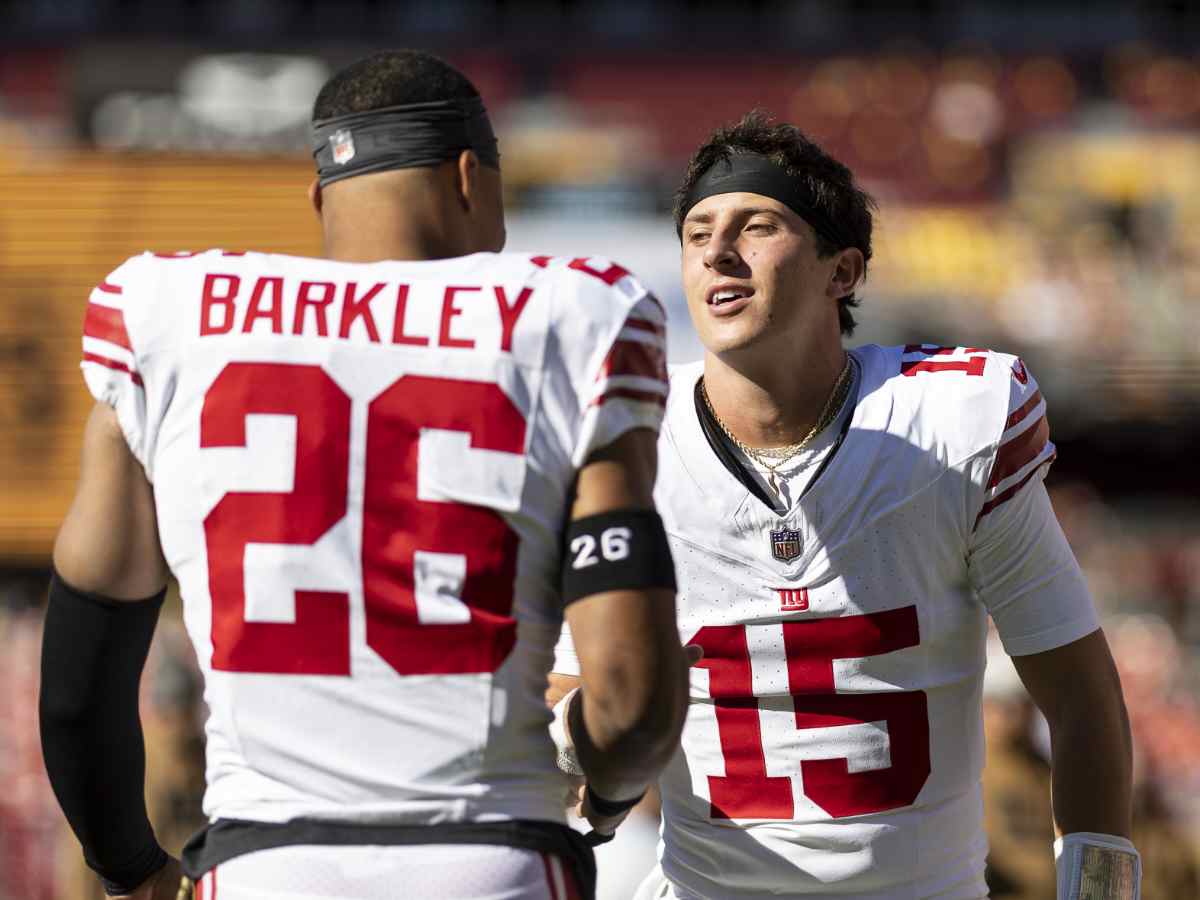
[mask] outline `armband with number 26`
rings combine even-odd
[[[676,586],[673,565],[665,531],[661,519],[654,510],[627,509],[590,516],[572,521],[567,528],[562,573],[562,597],[564,605],[594,594],[613,590],[667,589],[674,590]]]

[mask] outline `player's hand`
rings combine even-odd
[[[594,835],[601,836],[606,839],[610,839],[618,827],[628,816],[634,807],[627,809],[615,816],[602,816],[592,808],[585,788],[581,788],[581,802],[574,811],[576,815],[587,820]]]
[[[170,857],[166,864],[131,893],[120,895],[109,895],[112,900],[180,900],[180,886],[183,877],[179,861]],[[190,892],[184,895],[183,900],[187,900],[192,896]]]

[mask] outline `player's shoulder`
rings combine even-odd
[[[597,332],[596,337],[613,327],[624,330],[632,328],[639,330],[643,339],[662,343],[665,337],[666,313],[660,302],[632,272],[619,263],[602,256],[575,256],[521,255],[520,259],[535,271],[533,277],[551,286],[554,298],[555,320],[562,322],[589,323]]]
[[[175,275],[193,272],[197,267],[209,268],[215,260],[223,260],[226,266],[237,260],[251,260],[263,258],[265,254],[219,249],[210,249],[202,251],[180,251],[164,252],[147,250],[126,259],[106,276],[103,283],[120,288],[123,295],[137,296],[139,288],[149,286]]]
[[[884,398],[892,405],[898,426],[927,446],[940,446],[950,458],[968,456],[998,442],[1011,418],[1030,403],[1037,404],[1041,400],[1037,382],[1023,361],[1015,354],[974,346],[952,346],[924,343],[885,347],[871,346],[856,349],[855,353]]]
[[[631,306],[637,303],[650,293],[643,283],[628,269],[616,261],[600,256],[583,256],[577,257],[532,254],[518,256],[529,266],[543,273],[542,277],[559,285],[578,303],[608,303]]]

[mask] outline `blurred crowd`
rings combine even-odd
[[[1089,399],[1068,409],[1075,426],[1121,418],[1165,424],[1200,413],[1200,331],[1193,327],[1200,300],[1200,59],[1194,52],[1130,41],[1080,50],[990,49],[977,41],[932,46],[899,36],[866,53],[783,52],[776,46],[730,65],[670,45],[548,54],[451,46],[444,52],[476,80],[491,109],[502,142],[509,209],[560,216],[563,222],[607,222],[615,234],[634,216],[664,216],[689,153],[710,130],[758,106],[803,128],[849,165],[881,203],[868,297],[877,302],[879,337],[939,339],[969,333],[976,342],[1024,353],[1039,371],[1053,358],[1059,396]],[[0,170],[19,187],[24,175],[53,174],[61,183],[93,160],[173,161],[202,171],[271,161],[304,177],[311,98],[332,68],[371,48],[212,52],[201,45],[147,44],[133,57],[119,41],[66,48],[26,48],[0,53]],[[15,237],[0,226],[0,289],[28,263],[6,247]],[[202,219],[213,215],[199,189],[194,197],[171,197]],[[124,227],[126,207],[105,185],[114,228]],[[661,4],[640,26],[653,34],[671,4]],[[164,238],[130,234],[128,253]],[[814,29],[830,4],[811,3]],[[295,246],[293,235],[280,233],[275,250]],[[152,182],[131,191],[145,201]]]
[[[1174,900],[1200,896],[1200,770],[1195,765],[1200,747],[1200,519],[1140,507],[1112,507],[1089,485],[1068,482],[1053,486],[1054,504],[1088,577],[1121,674],[1135,740],[1135,840],[1144,857],[1146,900]],[[35,709],[44,581],[41,572],[0,573],[0,638],[6,651],[0,658],[0,871],[0,900],[101,900],[51,795],[40,758]],[[1047,731],[998,645],[990,654],[985,689],[985,723],[989,740],[984,794],[990,843],[989,881],[996,900],[1054,900]],[[147,803],[163,844],[176,851],[203,819],[199,807],[203,784],[203,705],[195,660],[179,617],[178,599],[172,596],[160,622],[143,684],[143,714],[148,750]],[[601,900],[626,900],[639,877],[653,865],[657,815],[652,798],[624,827],[618,840],[600,850]]]

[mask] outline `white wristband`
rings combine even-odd
[[[1132,842],[1123,837],[1101,833],[1075,832],[1063,836],[1054,842],[1057,876],[1057,900],[1140,900],[1141,866],[1140,856]]]
[[[576,687],[563,696],[553,707],[553,718],[549,728],[550,735],[557,749],[557,766],[566,774],[580,777],[584,775],[567,728],[566,718],[569,705],[581,689]]]

